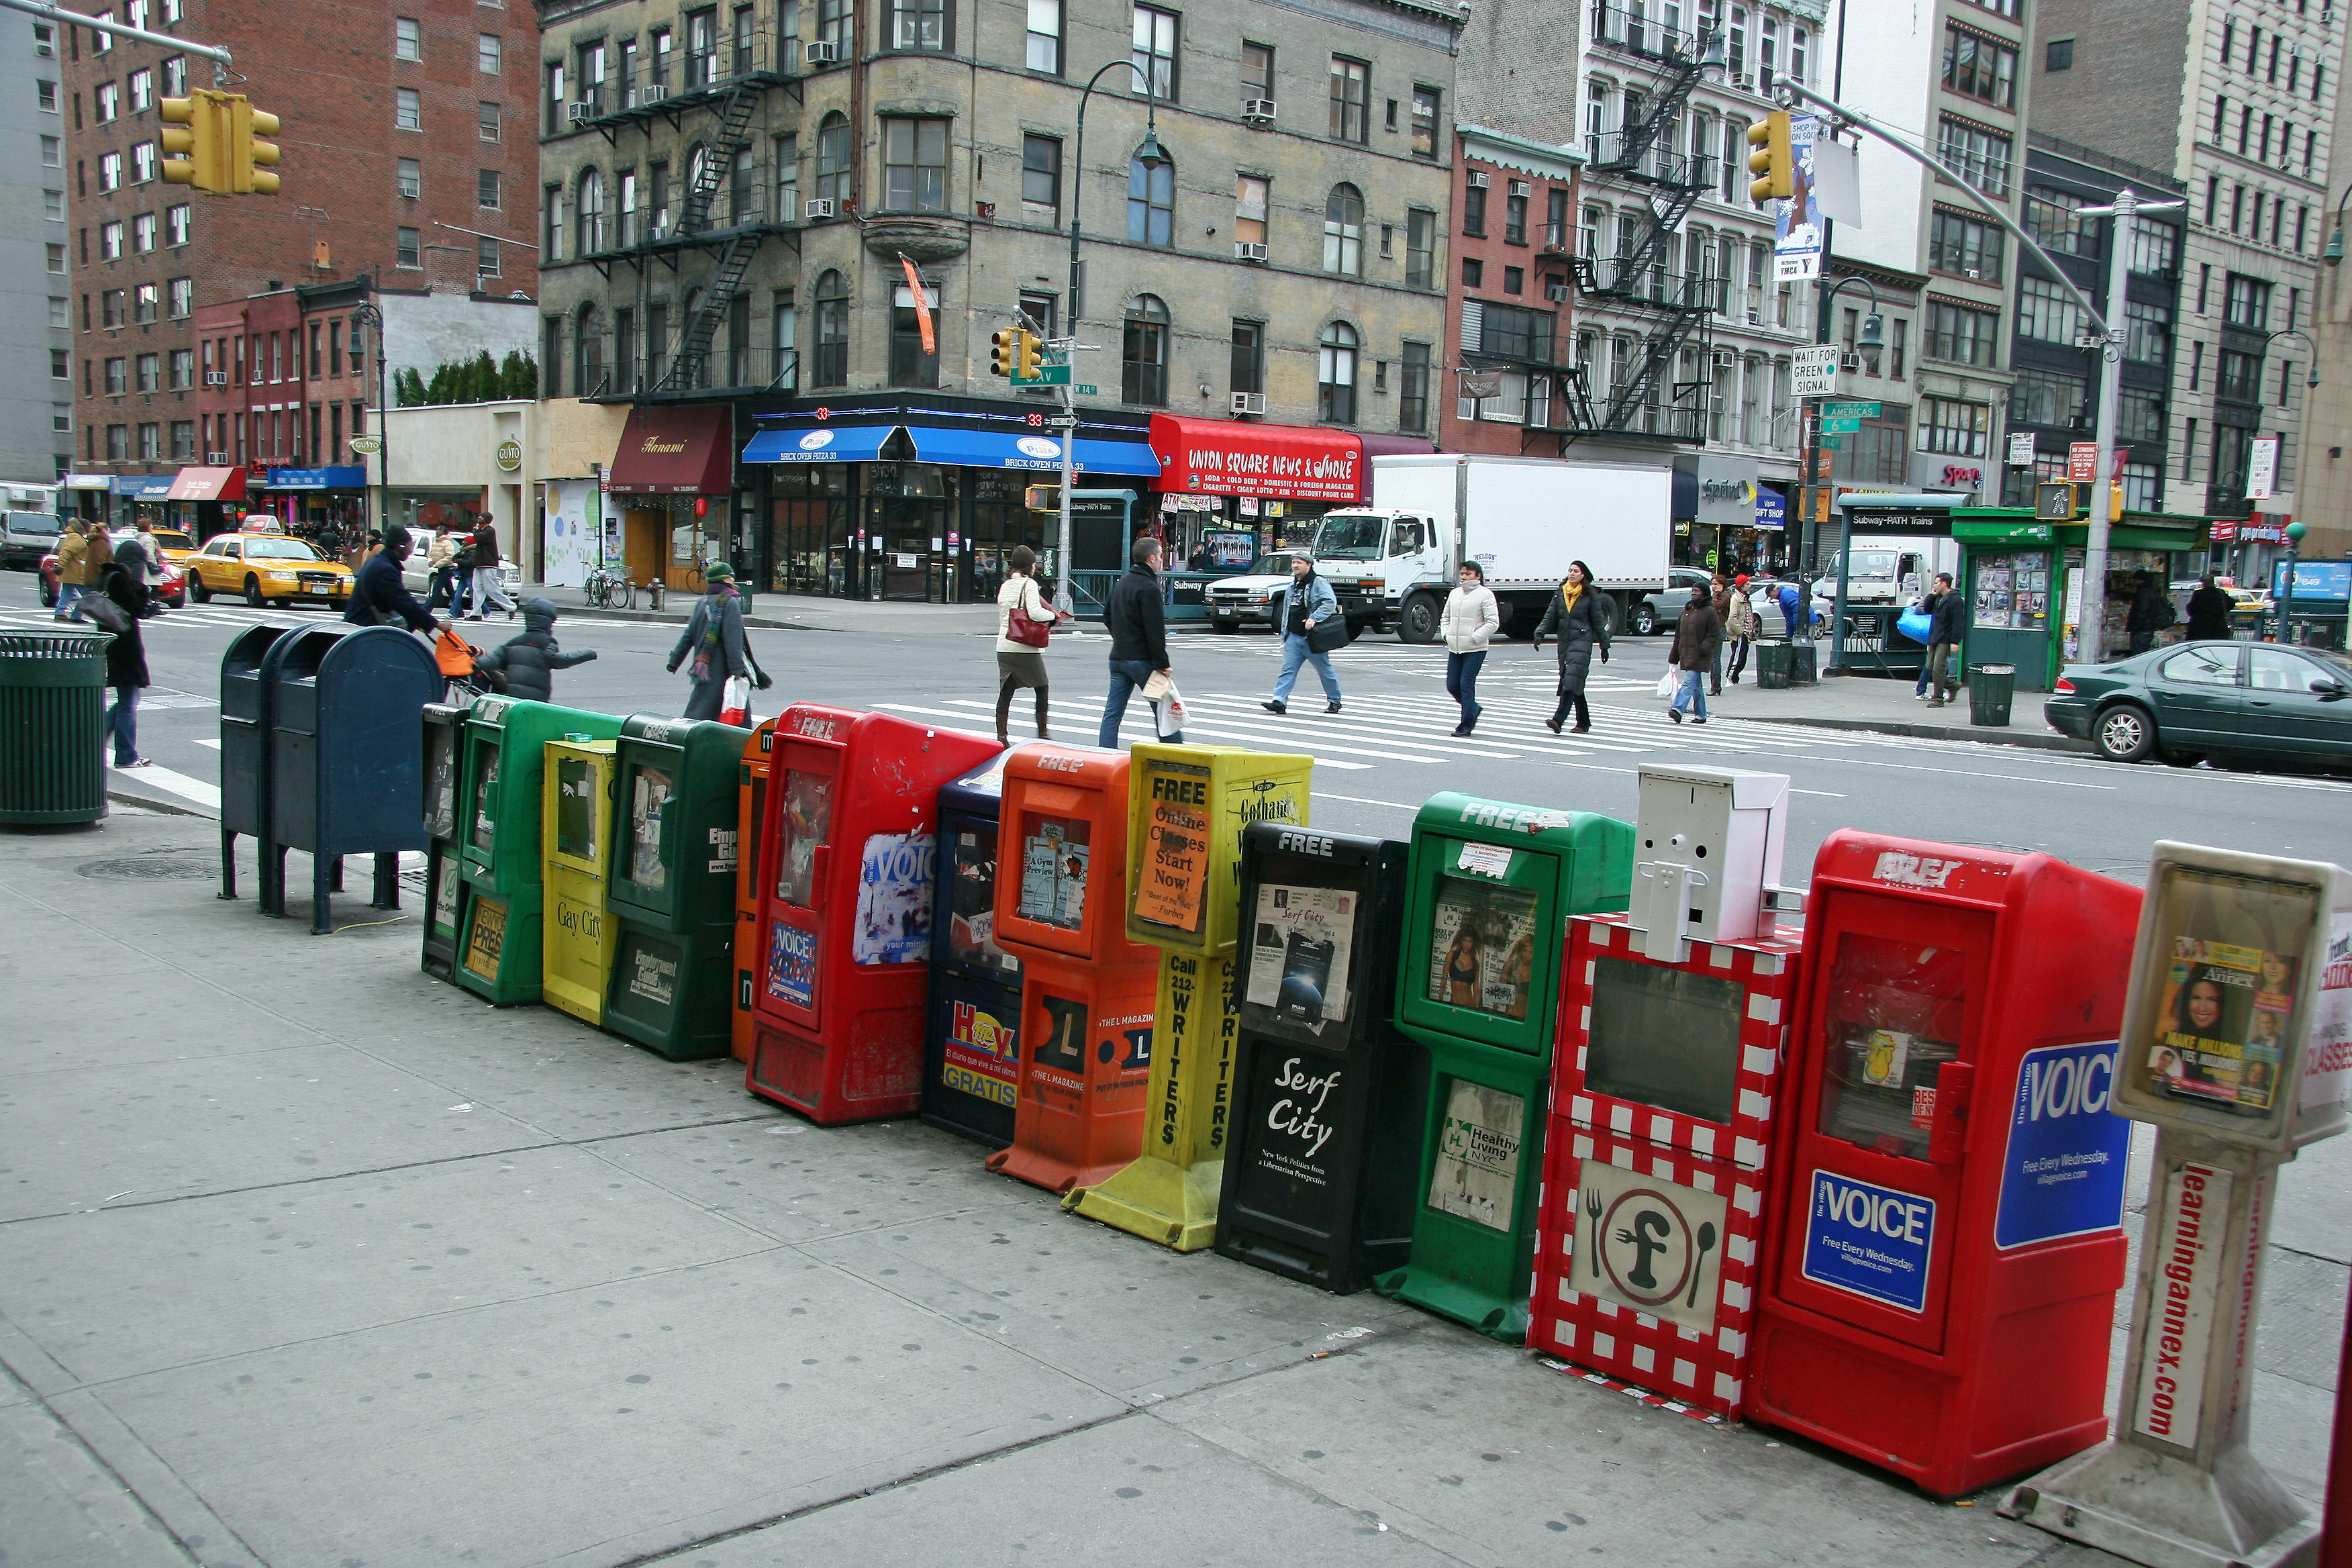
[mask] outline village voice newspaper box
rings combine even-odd
[[[1432,1058],[1409,1261],[1375,1280],[1379,1290],[1515,1344],[1525,1339],[1564,931],[1570,915],[1625,910],[1631,883],[1634,833],[1630,824],[1596,814],[1492,801],[1450,792],[1433,796],[1417,816],[1412,846],[1397,985],[1397,1022]]]
[[[2081,1450],[2104,1436],[2111,1324],[2126,1258],[2122,1215],[2129,1128],[2111,1110],[2138,890],[2052,858],[1840,831],[1817,852],[1803,948],[1804,975],[1783,1090],[1768,1257],[1745,1416],[1797,1432],[1901,1475],[1937,1497],[1953,1497]]]
[[[746,1087],[824,1125],[912,1113],[919,1103],[936,844],[933,831],[940,785],[983,763],[1000,749],[989,741],[875,712],[796,703],[778,718],[764,835],[775,869],[763,892],[764,967],[755,1005],[759,1016]]]
[[[994,940],[994,906],[1000,869],[999,834],[1004,768],[1015,752],[1005,750],[971,772],[941,786],[939,798],[931,963],[919,1114],[924,1121],[1000,1150],[1012,1142],[1018,1082],[1022,968],[1019,961]]]
[[[1013,1143],[986,1158],[987,1168],[1059,1194],[1103,1181],[1135,1160],[1140,1147],[1153,1045],[1160,952],[1127,937],[1127,822],[1131,759],[1126,752],[1036,742],[1019,748],[1005,765],[992,937],[1023,965],[1019,1068]]]
[[[2114,1100],[2123,1115],[2158,1129],[2116,1430],[2112,1439],[2014,1489],[2002,1510],[2047,1531],[2144,1564],[2262,1568],[2317,1562],[2319,1525],[2250,1451],[2257,1314],[2281,1167],[2304,1145],[2344,1131],[2352,1086],[2352,877],[2335,866],[2164,842],[2155,847],[2133,960]]]
[[[1232,1126],[1214,1245],[1223,1255],[1342,1294],[1361,1289],[1377,1274],[1403,1264],[1411,1243],[1427,1072],[1426,1052],[1393,1026],[1395,941],[1403,910],[1407,847],[1400,842],[1257,822],[1244,831],[1239,942],[1234,962],[1239,1036],[1234,1068]]]

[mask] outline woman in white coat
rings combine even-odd
[[[1470,736],[1483,709],[1475,698],[1475,683],[1492,637],[1500,626],[1496,595],[1485,585],[1482,566],[1466,560],[1459,570],[1457,586],[1448,597],[1440,625],[1448,650],[1445,682],[1447,692],[1460,704],[1461,721],[1453,736]]]

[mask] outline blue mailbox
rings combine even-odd
[[[272,851],[269,789],[270,729],[277,666],[272,655],[289,644],[294,633],[282,625],[260,624],[236,636],[223,655],[220,680],[220,763],[223,900],[236,899],[235,842],[239,834],[256,839],[259,861],[260,903],[266,913],[283,907],[271,874],[281,859]]]
[[[269,757],[270,838],[264,845],[278,883],[278,903],[269,913],[284,914],[282,856],[288,847],[313,856],[313,933],[330,931],[330,897],[342,855],[373,853],[376,858],[373,908],[398,908],[397,854],[425,847],[425,826],[416,808],[424,785],[421,710],[440,698],[446,682],[427,647],[401,628],[313,626],[291,634],[270,652],[274,670]]]

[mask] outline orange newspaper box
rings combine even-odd
[[[761,722],[746,743],[739,779],[735,943],[736,979],[730,1055],[748,1064],[751,1053],[760,956],[758,941],[761,890],[764,885],[766,860],[763,850],[764,807],[777,719]]]
[[[1129,941],[1126,933],[1129,755],[1125,752],[1040,742],[1023,746],[1007,763],[1003,786],[993,921],[996,942],[1023,962],[1021,1050],[1013,1144],[988,1158],[986,1167],[1056,1193],[1099,1183],[1134,1161],[1140,1150],[1155,1017],[1160,950]]]

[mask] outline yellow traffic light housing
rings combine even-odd
[[[1043,378],[1042,354],[1045,344],[1039,337],[1024,330],[1019,332],[1016,360],[1013,378],[1017,381],[1034,382]]]
[[[992,333],[992,374],[1010,379],[1014,375],[1019,356],[1019,341],[1023,335],[1017,328],[1003,328]]]
[[[276,115],[254,110],[244,96],[200,88],[185,98],[164,98],[160,103],[162,174],[166,181],[216,194],[277,194],[281,184],[276,173],[257,172],[256,165],[275,166],[281,161],[278,146],[256,137],[278,133],[281,122]]]
[[[281,186],[278,174],[266,171],[280,163],[280,150],[276,143],[257,139],[279,133],[279,117],[252,108],[247,99],[232,94],[231,111],[235,137],[231,144],[231,172],[233,191],[276,195]],[[265,166],[265,172],[257,172],[256,165]]]
[[[1024,490],[1024,505],[1027,510],[1037,511],[1059,511],[1061,486],[1040,484],[1026,487]]]
[[[1748,158],[1748,169],[1758,177],[1750,183],[1751,200],[1759,204],[1776,199],[1791,199],[1794,195],[1794,163],[1789,111],[1775,111],[1748,127],[1747,139],[1753,149]]]

